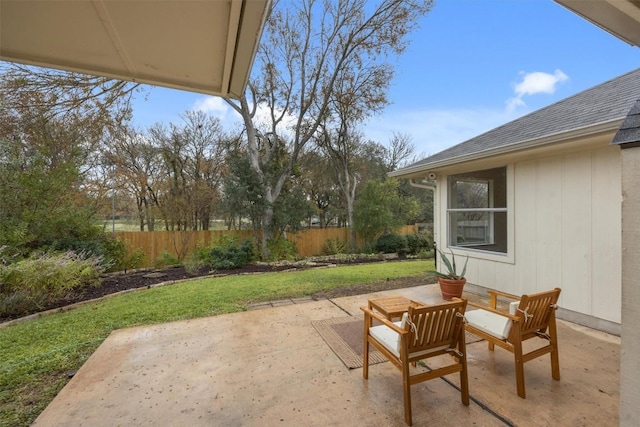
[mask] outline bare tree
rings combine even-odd
[[[331,132],[325,128],[319,143],[328,156],[331,165],[336,173],[339,188],[346,202],[347,214],[347,222],[349,229],[349,244],[351,252],[355,252],[356,238],[353,213],[357,185],[360,183],[360,171],[358,165],[361,164],[360,160],[359,151],[362,145],[362,135],[358,133],[349,134],[345,132]]]
[[[262,256],[268,257],[267,240],[273,236],[273,206],[306,144],[314,137],[320,125],[325,119],[335,94],[337,82],[348,75],[348,70],[358,70],[365,64],[385,64],[389,56],[402,53],[407,44],[406,37],[417,24],[417,20],[431,8],[432,1],[412,1],[384,0],[377,5],[371,5],[364,0],[345,0],[331,1],[302,0],[286,9],[275,6],[266,24],[264,38],[256,60],[260,67],[260,76],[249,85],[248,92],[238,101],[226,100],[242,116],[247,133],[248,153],[252,168],[256,171],[263,186],[267,204],[262,221]],[[275,174],[268,167],[276,149],[280,149],[284,146],[288,154],[286,161]],[[259,106],[267,110],[265,124],[260,123],[256,114]],[[351,96],[362,96],[358,92]]]
[[[389,144],[385,161],[388,171],[393,171],[404,165],[414,154],[415,148],[411,141],[411,135],[394,132]]]
[[[189,198],[192,214],[192,228],[208,229],[212,218],[215,205],[219,200],[224,171],[226,170],[225,159],[228,138],[225,134],[219,119],[208,115],[202,112],[187,111],[183,116],[183,127],[173,127],[173,132],[177,132],[180,138],[186,142],[183,155],[185,159],[185,172],[188,182]]]
[[[354,253],[356,244],[356,234],[353,213],[356,190],[360,180],[363,164],[360,154],[364,141],[364,136],[359,132],[354,130],[364,119],[382,110],[388,103],[386,92],[394,71],[386,64],[374,64],[363,64],[360,69],[345,69],[336,83],[334,93],[330,101],[326,115],[327,119],[321,125],[321,136],[317,141],[328,156],[330,163],[336,171],[339,187],[346,202],[347,214],[347,224],[350,230],[349,237],[350,250]]]
[[[166,176],[163,199],[159,205],[168,229],[187,230],[208,229],[215,205],[220,196],[223,174],[226,167],[224,163],[227,137],[224,132],[219,119],[207,115],[201,112],[185,112],[182,125],[170,124],[168,128],[159,124],[153,126],[149,131],[149,137],[160,152]]]
[[[101,132],[107,128],[113,130],[114,126],[120,126],[131,117],[130,102],[133,94],[141,88],[139,84],[84,74],[56,70],[52,69],[5,62],[0,64],[0,72],[3,78],[2,84],[6,102],[19,108],[47,110],[43,117],[48,120],[54,118],[71,120],[84,124],[97,132]]]
[[[318,218],[318,224],[320,228],[325,228],[331,223],[335,223],[341,213],[339,204],[341,193],[336,183],[337,179],[328,157],[322,153],[320,149],[308,150],[301,156],[300,162],[300,166],[303,176],[301,180],[301,185],[310,201],[312,202]],[[312,218],[309,218],[309,225],[311,225]]]
[[[154,146],[148,137],[141,132],[126,128],[113,137],[103,148],[104,163],[105,168],[103,174],[107,179],[113,181],[111,188],[118,189],[133,196],[135,199],[140,232],[146,229],[154,232],[156,219],[158,213],[159,195],[162,184],[164,178],[160,154],[158,147]]]

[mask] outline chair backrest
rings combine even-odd
[[[538,332],[545,332],[554,313],[561,289],[556,287],[555,289],[535,294],[523,295],[518,306],[516,314],[521,317],[520,326],[520,334],[524,337],[528,334],[534,334]]]
[[[406,330],[410,331],[408,351],[412,353],[443,347],[455,347],[461,333],[463,333],[464,317],[467,301],[465,300],[456,298],[451,302],[431,306],[409,307],[407,315]]]

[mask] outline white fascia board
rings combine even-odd
[[[526,140],[490,149],[428,163],[408,167],[395,171],[389,172],[387,176],[394,177],[402,177],[430,171],[437,171],[438,169],[459,164],[501,155],[523,150],[542,147],[561,142],[588,136],[608,131],[616,131],[620,126],[625,118],[617,118],[609,121],[574,129],[569,131],[561,132],[544,136],[544,137]]]

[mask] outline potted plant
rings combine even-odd
[[[454,297],[461,297],[466,280],[465,276],[468,260],[468,254],[467,256],[462,271],[458,274],[454,252],[450,250],[451,257],[451,261],[441,250],[437,249],[437,250],[446,269],[445,273],[436,271],[435,273],[438,278],[438,281],[441,289],[442,295],[445,300],[450,300]]]

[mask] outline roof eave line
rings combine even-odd
[[[540,147],[566,140],[582,137],[597,133],[615,130],[619,128],[625,118],[622,117],[595,124],[582,127],[537,138],[530,139],[507,145],[477,152],[428,163],[405,168],[388,173],[389,177],[399,177],[424,171],[429,171],[457,164],[483,159],[488,157],[506,154],[524,149]]]

